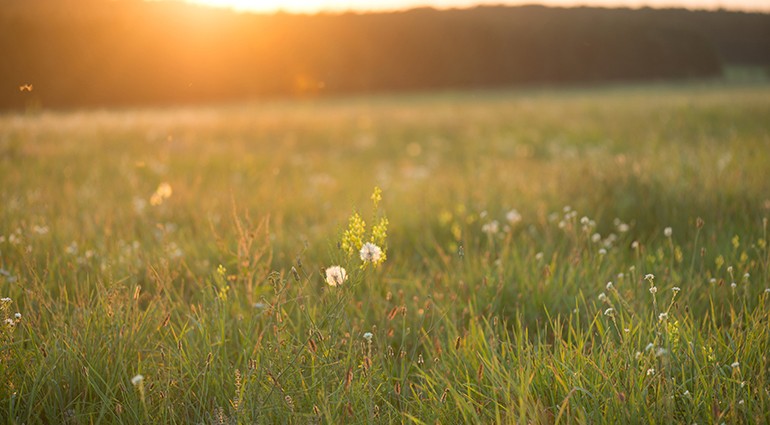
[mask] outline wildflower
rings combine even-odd
[[[648,280],[652,281],[655,277],[653,274],[647,274],[645,277],[646,280]]]
[[[497,220],[495,220],[490,223],[486,224],[482,226],[482,231],[487,234],[490,235],[498,233],[499,229],[499,224]]]
[[[730,286],[731,286],[731,288],[735,289],[737,286],[738,285],[734,282],[732,282]]]
[[[539,252],[535,255],[535,259],[539,261],[543,259],[544,255],[543,252]]]
[[[138,374],[131,379],[131,383],[136,386],[142,383],[144,379],[143,375],[139,374]]]
[[[512,224],[518,223],[522,220],[522,216],[516,211],[518,210],[513,209],[506,214],[506,219]]]
[[[711,283],[713,284],[717,282],[716,278],[711,278],[710,280],[710,284]]]
[[[650,349],[654,348],[654,344],[653,343],[649,343],[645,348],[645,351],[649,351]]]
[[[732,266],[728,266],[727,271],[728,273],[732,273],[733,269],[733,267]]]
[[[605,255],[607,253],[606,249],[602,248],[599,250],[599,254],[601,255]]]
[[[739,364],[740,365],[738,361],[735,362],[731,364],[731,368],[735,369],[739,368]]]
[[[655,294],[657,291],[657,287],[653,286],[649,288],[649,291],[651,294]]]
[[[360,251],[360,257],[362,261],[371,263],[378,264],[383,260],[382,250],[376,245],[370,242],[366,242],[362,247]]]
[[[659,314],[659,320],[662,321],[667,319],[669,313],[663,312]]]
[[[770,288],[768,288],[763,291],[766,293],[770,293]]]
[[[21,319],[21,315],[22,317],[21,313],[15,313],[15,317],[17,320]]]
[[[639,245],[638,241],[633,241],[635,242],[632,242],[631,247],[632,249],[636,249],[640,246]]]
[[[685,396],[689,396],[690,394],[689,390],[686,390],[684,393]]]
[[[607,298],[605,293],[600,293],[598,297],[599,300],[601,301],[605,301]]]
[[[7,303],[13,302],[12,301],[12,299],[8,297],[7,297],[0,299],[0,302]]]
[[[622,233],[628,232],[628,231],[630,228],[628,224],[622,223],[618,226],[618,231]]]
[[[656,356],[660,356],[668,354],[668,350],[667,350],[664,348],[659,348],[656,353]]]
[[[580,223],[585,225],[589,223],[589,218],[585,216],[583,216],[580,221]]]
[[[670,227],[666,227],[664,230],[664,235],[667,237],[671,237],[672,235],[672,228]]]
[[[368,332],[367,332],[363,334],[363,338],[371,342],[373,335],[372,333]]]
[[[13,319],[9,318],[7,318],[6,320],[5,318],[5,323],[9,326],[14,326],[15,323],[14,323]]]
[[[611,316],[615,315],[614,314],[614,309],[610,307],[611,308],[607,308],[604,312],[604,315]]]
[[[622,273],[618,273],[617,277],[618,279],[622,279],[624,277],[624,273],[620,272]]]
[[[340,285],[347,279],[347,275],[345,269],[339,266],[332,266],[326,270],[326,280],[329,285],[336,287]]]
[[[745,273],[744,278],[747,279],[750,277],[749,273]]]
[[[630,331],[630,329],[628,328],[624,328],[624,332],[627,333],[631,332]]]
[[[592,242],[597,243],[601,240],[601,235],[598,233],[594,233],[591,238]]]
[[[675,287],[670,288],[672,289],[672,290],[675,294],[680,291],[680,288],[675,286]]]
[[[651,368],[647,370],[646,373],[647,376],[653,375],[655,373],[655,369],[653,368]]]
[[[613,286],[613,284],[611,281],[606,284],[606,288],[607,290],[611,290]]]

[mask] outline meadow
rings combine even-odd
[[[687,83],[572,89],[536,89],[286,100],[213,106],[9,113],[0,116],[0,422],[12,424],[68,423],[338,424],[573,423],[770,423],[770,281],[767,220],[770,215],[770,84]],[[361,260],[362,243],[375,242],[387,257],[377,264]],[[326,280],[335,265],[346,269],[335,287]]]

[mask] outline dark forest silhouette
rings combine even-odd
[[[723,64],[770,65],[770,15],[757,13],[640,9],[567,8],[486,6],[469,9],[440,11],[427,8],[392,13],[295,15],[281,13],[272,15],[247,14],[175,2],[72,0],[5,0],[0,6],[0,108],[22,108],[31,102],[48,107],[159,104],[219,101],[290,95],[312,96],[324,94],[363,93],[450,88],[485,88],[514,85],[581,83],[699,78],[721,75]],[[31,83],[33,90],[19,88]]]

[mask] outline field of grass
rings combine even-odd
[[[457,93],[285,101],[211,107],[0,114],[0,422],[14,424],[63,423],[341,424],[568,423],[770,423],[770,281],[767,220],[770,215],[770,85],[655,85],[589,89]],[[370,239],[387,251],[381,264],[362,263],[357,249]],[[340,265],[347,279],[337,287],[326,284],[324,268]]]

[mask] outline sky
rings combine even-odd
[[[296,13],[314,13],[322,11],[334,12],[353,11],[388,11],[405,9],[424,6],[429,6],[441,9],[450,8],[465,8],[480,4],[508,4],[512,5],[537,3],[553,6],[579,6],[624,7],[637,8],[647,6],[656,8],[675,7],[681,7],[691,9],[720,9],[770,12],[770,0],[542,0],[538,1],[494,0],[187,0],[190,2],[231,8],[240,11],[269,12],[281,11]]]

